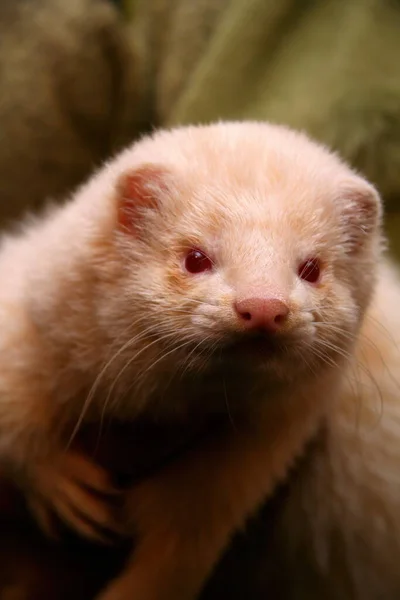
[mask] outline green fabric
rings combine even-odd
[[[375,182],[387,199],[400,197],[400,4],[391,0],[233,0],[135,0],[136,7],[132,14],[134,36],[143,36],[143,24],[147,30],[143,59],[149,63],[156,110],[162,124],[171,125],[179,123],[202,122],[223,118],[252,118],[281,122],[304,130],[336,149]]]
[[[88,176],[89,172],[117,148],[128,143],[137,131],[140,123],[138,89],[134,75],[135,58],[128,37],[124,35],[122,19],[113,5],[97,0],[0,0],[0,224],[51,199],[61,198]]]

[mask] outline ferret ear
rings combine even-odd
[[[164,167],[152,164],[144,164],[131,171],[124,173],[119,179],[117,183],[118,213],[118,223],[121,230],[129,233],[138,234],[141,228],[141,221],[147,210],[158,210],[160,201],[162,197],[170,192],[170,174]]]
[[[349,180],[343,185],[341,193],[343,227],[346,234],[346,244],[350,252],[356,252],[361,249],[368,240],[379,230],[382,217],[382,204],[380,196],[376,189],[369,183],[361,177],[356,176]]]

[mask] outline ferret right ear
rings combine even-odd
[[[382,214],[382,203],[378,192],[372,185],[362,178],[358,176],[353,176],[345,185],[341,193],[343,204],[342,220],[346,234],[346,238],[345,242],[350,252],[356,252],[363,247],[366,240],[376,233],[381,224]]]
[[[118,214],[118,223],[121,230],[133,234],[138,234],[141,228],[141,223],[146,212],[159,209],[160,198],[170,191],[169,180],[169,174],[167,170],[160,166],[151,164],[146,164],[123,174],[120,178],[117,184]]]

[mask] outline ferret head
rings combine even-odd
[[[262,370],[273,380],[292,380],[296,373],[314,377],[324,370],[340,364],[350,352],[372,294],[380,245],[380,200],[374,188],[325,149],[299,134],[280,127],[255,123],[230,123],[161,132],[142,140],[109,165],[103,177],[113,180],[113,200],[115,207],[115,242],[122,266],[118,307],[115,312],[119,339],[126,343],[132,337],[132,357],[140,344],[142,356],[152,353],[151,365],[163,368],[190,371],[217,364],[229,364],[234,369]]]

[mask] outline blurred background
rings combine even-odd
[[[282,123],[301,129],[333,148],[376,185],[384,198],[391,251],[400,259],[400,1],[393,0],[0,0],[0,228],[4,228],[27,212],[49,201],[61,201],[108,157],[145,132],[160,126],[205,122],[221,119],[259,119]],[[90,569],[90,551],[57,553],[28,530],[22,542],[11,532],[0,543],[0,600],[67,597],[90,598],[100,579],[87,590],[82,583]],[[230,589],[229,598],[257,597],[249,592],[249,581],[260,583],[254,569],[269,549],[265,534],[274,539],[265,517],[262,528],[256,527],[251,548],[240,542],[220,570],[222,584],[205,592],[205,598],[222,598],[221,589]],[[61,584],[60,564],[64,566],[64,578],[73,588]],[[264,589],[271,589],[263,561]],[[230,575],[241,570],[241,584]],[[44,588],[41,573],[53,584]],[[101,577],[111,576],[103,564]],[[284,578],[280,576],[278,588],[282,591]]]
[[[202,122],[219,119],[260,119],[283,123],[302,129],[336,150],[376,184],[384,197],[392,246],[399,256],[400,206],[400,3],[396,0],[172,0],[0,0],[0,226],[30,208],[66,195],[109,155],[153,127]]]

